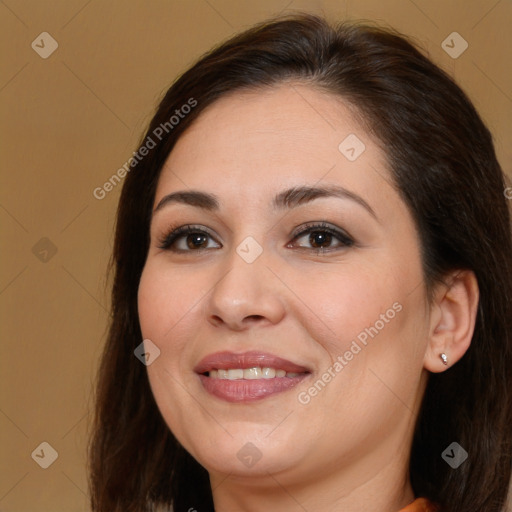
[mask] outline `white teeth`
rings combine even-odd
[[[301,373],[287,372],[285,370],[268,367],[251,367],[253,368],[241,369],[215,369],[209,371],[209,377],[215,379],[238,380],[245,379],[247,380],[280,378],[284,377],[293,378],[301,375]]]
[[[255,368],[244,369],[243,372],[243,378],[246,379],[257,379],[261,378],[262,374],[262,369],[258,367],[253,367]]]
[[[262,369],[262,377],[266,379],[274,378],[276,374],[276,373],[275,369],[269,367],[265,367],[263,368]]]
[[[244,370],[242,369],[228,369],[227,372],[227,378],[230,380],[243,379],[244,375]]]

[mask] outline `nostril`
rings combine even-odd
[[[213,321],[216,325],[219,325],[223,323],[223,320],[217,315],[212,315],[212,317],[211,317]]]
[[[246,317],[245,320],[249,320],[252,321],[252,320],[256,321],[265,318],[261,315],[250,315]]]

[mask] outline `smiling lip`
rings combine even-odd
[[[253,351],[238,354],[226,351],[211,354],[202,359],[194,369],[195,372],[201,374],[214,369],[238,369],[236,368],[246,369],[254,367],[269,367],[282,369],[288,372],[300,373],[309,372],[308,368],[296,364],[268,353]]]
[[[219,398],[229,402],[250,402],[262,399],[293,388],[311,373],[309,369],[289,361],[267,353],[252,351],[239,354],[228,352],[219,352],[206,356],[194,369],[206,391]],[[211,378],[206,375],[209,371],[217,369],[246,369],[254,367],[267,367],[284,370],[288,372],[301,374],[294,377],[277,377],[269,379],[233,380]]]

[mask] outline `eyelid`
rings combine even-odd
[[[292,242],[305,235],[317,231],[326,231],[337,237],[345,246],[351,246],[355,244],[354,238],[345,230],[324,221],[313,221],[302,225],[293,232],[292,237]],[[328,248],[324,251],[334,250],[334,248]]]
[[[338,233],[343,234],[351,238],[349,234],[344,229],[340,228],[335,225],[323,220],[319,220],[315,221],[309,221],[302,224],[293,231],[291,236],[295,237],[303,233],[309,229],[317,228],[318,229],[324,229],[331,230]]]
[[[311,221],[296,228],[291,235],[291,242],[287,243],[286,248],[294,247],[293,243],[299,238],[316,231],[329,233],[336,237],[341,244],[341,247],[327,248],[311,248],[300,246],[296,248],[307,250],[314,252],[330,252],[339,250],[345,247],[353,246],[355,242],[353,237],[349,233],[343,229],[324,221]],[[200,248],[193,250],[171,249],[172,244],[185,235],[194,233],[205,234],[219,244],[214,235],[209,228],[201,225],[186,224],[184,225],[177,224],[169,227],[165,235],[159,238],[158,245],[160,249],[173,251],[179,253],[191,253],[195,252],[200,253],[212,248]]]
[[[158,248],[165,250],[170,250],[171,245],[182,236],[191,233],[199,233],[206,234],[218,243],[219,243],[216,239],[211,230],[201,225],[185,224],[186,225],[177,224],[170,226],[163,236],[159,237],[158,242]],[[194,251],[184,251],[175,249],[174,252],[200,252],[207,249],[198,249]]]

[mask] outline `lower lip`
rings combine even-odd
[[[278,377],[270,379],[247,379],[234,380],[211,378],[201,374],[199,377],[203,385],[207,392],[219,398],[229,402],[251,402],[259,400],[284,392],[293,388],[310,374],[305,374],[294,377]]]

